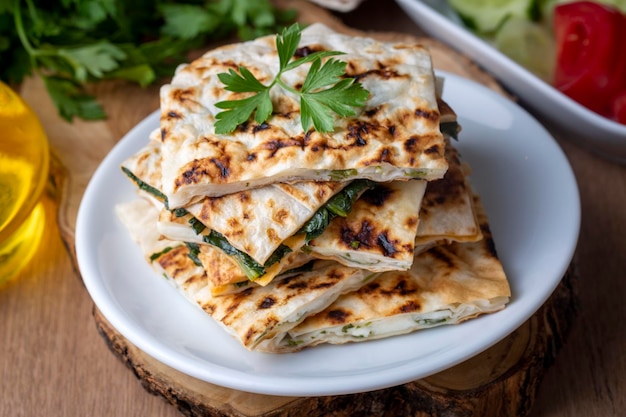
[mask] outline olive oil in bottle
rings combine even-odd
[[[30,259],[36,250],[43,231],[45,218],[44,211],[40,198],[48,177],[49,167],[49,150],[46,135],[34,112],[18,95],[5,84],[0,81],[0,286],[14,276]]]

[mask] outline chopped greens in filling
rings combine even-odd
[[[173,247],[169,246],[158,252],[151,254],[149,258],[151,262],[157,259],[163,255],[175,248]]]
[[[125,167],[121,167],[122,171],[134,182],[137,184],[138,188],[152,195],[164,203],[165,207],[168,208],[167,197],[160,191],[156,188],[148,184],[139,178],[135,175],[128,169]]]
[[[356,176],[359,172],[355,169],[347,169],[343,170],[332,170],[329,175],[330,179],[334,180],[336,181],[345,179]]]
[[[426,177],[427,177],[428,173],[423,170],[406,170],[404,175],[411,178],[418,179],[422,179]]]
[[[202,264],[198,257],[199,252],[199,248],[198,244],[187,242],[185,242],[185,244],[189,250],[187,256],[193,261],[196,266],[202,266]]]
[[[350,211],[354,203],[363,192],[367,189],[372,189],[377,185],[374,181],[360,179],[352,182],[339,192],[329,199],[327,203],[317,211],[301,229],[296,233],[306,233],[306,237],[305,242],[307,243],[321,235],[326,228],[333,219],[338,216],[345,217]]]
[[[445,317],[443,318],[423,319],[419,319],[415,320],[417,324],[428,326],[436,325],[444,323],[449,319]]]
[[[440,126],[440,130],[443,134],[448,136],[458,141],[458,138],[459,126],[458,122],[454,121],[455,122],[449,122],[441,123]]]

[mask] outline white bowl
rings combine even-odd
[[[427,34],[448,44],[471,58],[492,74],[507,88],[520,98],[522,102],[552,127],[556,127],[561,137],[572,140],[610,159],[626,164],[626,126],[603,117],[587,109],[537,77],[462,26],[459,21],[446,15],[445,10],[446,3],[441,0],[396,0],[399,5]]]

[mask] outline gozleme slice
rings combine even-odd
[[[410,181],[395,181],[379,184],[374,188],[365,192],[354,205],[350,213],[345,217],[337,217],[331,222],[322,235],[310,241],[306,248],[314,257],[335,260],[347,266],[358,267],[374,271],[403,270],[409,269],[413,261],[416,235],[418,229],[420,205],[427,186],[427,181],[414,180]]]
[[[426,48],[416,43],[382,42],[370,38],[349,36],[333,32],[318,23],[305,29],[296,55],[322,50],[336,50],[346,53],[337,57],[346,62],[346,74],[355,78],[371,93],[365,105],[355,117],[337,118],[334,133],[320,133],[313,130],[303,131],[300,120],[300,106],[297,96],[279,86],[272,88],[271,95],[274,105],[274,115],[262,125],[251,121],[227,135],[214,134],[216,102],[245,98],[250,94],[226,91],[216,75],[243,65],[263,82],[269,82],[278,72],[278,60],[274,36],[263,37],[255,40],[214,49],[189,64],[180,66],[170,83],[161,88],[161,131],[163,150],[163,190],[172,208],[184,206],[199,196],[218,196],[278,182],[291,182],[305,180],[348,180],[366,178],[376,181],[441,178],[447,169],[444,153],[445,145],[439,126],[439,113],[431,58]],[[304,80],[311,64],[306,64],[283,74],[282,81],[297,88]]]
[[[323,343],[339,344],[350,342],[360,342],[404,334],[426,328],[448,324],[456,324],[483,314],[495,312],[504,308],[510,297],[510,288],[504,271],[495,251],[486,216],[480,205],[476,202],[478,216],[484,238],[476,242],[458,242],[437,246],[416,256],[411,269],[407,271],[385,272],[358,290],[342,296],[324,311],[308,318],[296,327],[259,346],[259,350],[278,352],[288,352]]]

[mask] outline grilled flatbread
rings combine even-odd
[[[347,266],[359,267],[374,271],[408,270],[413,262],[416,233],[418,229],[420,205],[426,188],[426,181],[414,180],[410,181],[394,181],[380,184],[364,193],[355,203],[350,213],[345,217],[337,217],[329,225],[321,236],[310,241],[307,248],[315,258],[335,260]]]
[[[418,253],[429,248],[444,243],[455,242],[467,242],[480,240],[482,236],[480,225],[476,217],[475,212],[472,192],[468,181],[469,167],[461,162],[458,151],[449,143],[446,148],[446,154],[449,164],[449,168],[443,179],[429,182],[421,204],[420,217],[415,244],[415,251]]]
[[[476,207],[484,238],[477,242],[452,243],[435,247],[416,256],[410,271],[396,271],[383,273],[374,280],[354,292],[343,295],[323,312],[309,317],[300,325],[259,346],[259,350],[278,352],[289,352],[323,343],[337,344],[378,339],[407,333],[426,328],[448,324],[456,324],[482,314],[495,312],[504,308],[510,297],[510,289],[502,266],[497,257],[485,214],[477,200]]]
[[[134,221],[156,216],[153,206],[144,200],[116,206],[116,210],[134,238],[140,245],[147,259],[159,274],[166,276],[185,297],[208,313],[246,348],[252,350],[262,341],[273,337],[279,332],[284,332],[295,326],[307,316],[321,311],[333,302],[340,294],[356,290],[369,280],[375,278],[375,273],[355,268],[348,268],[331,261],[316,261],[308,271],[298,271],[265,287],[255,285],[249,286],[241,292],[214,297],[208,282],[207,271],[214,270],[197,264],[190,255],[190,247],[180,242],[166,242],[168,250],[152,252],[153,248],[161,248],[164,244],[150,228],[139,227]]]
[[[261,126],[252,120],[229,135],[215,135],[214,128],[217,102],[245,98],[247,94],[226,91],[216,75],[243,65],[260,80],[266,82],[274,78],[279,69],[274,36],[264,37],[252,41],[214,49],[191,63],[179,67],[170,84],[161,88],[161,123],[163,163],[163,189],[171,208],[182,207],[199,196],[218,196],[278,182],[292,182],[305,180],[342,181],[365,178],[380,182],[398,179],[436,179],[442,177],[447,168],[444,152],[445,145],[439,127],[439,113],[431,58],[426,48],[418,44],[381,42],[374,39],[337,34],[317,23],[304,30],[296,56],[319,50],[338,50],[346,53],[339,58],[347,63],[346,74],[354,77],[371,93],[364,108],[359,109],[357,116],[337,119],[333,133],[303,132],[300,120],[300,108],[297,96],[277,85],[271,91],[274,108],[274,115]],[[294,86],[304,81],[309,63],[283,74],[283,82]]]

